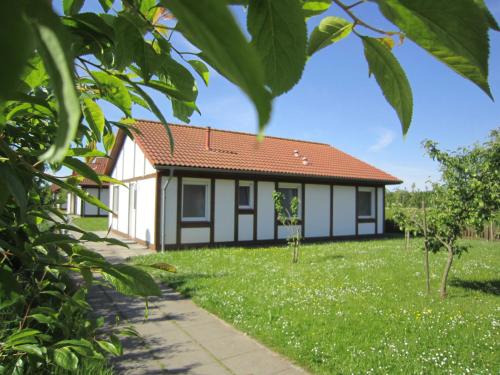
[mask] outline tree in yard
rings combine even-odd
[[[158,287],[144,269],[124,265],[110,265],[102,257],[82,247],[86,240],[114,242],[83,231],[81,239],[70,238],[64,231],[82,231],[66,223],[47,198],[47,184],[54,184],[105,210],[110,209],[78,187],[78,180],[88,178],[98,183],[117,182],[106,176],[98,175],[81,160],[106,155],[113,146],[115,128],[120,128],[133,138],[133,110],[142,107],[154,114],[169,132],[167,120],[150,93],[157,92],[170,102],[174,116],[186,123],[197,108],[196,74],[205,85],[209,83],[208,64],[244,91],[256,107],[260,132],[269,121],[273,99],[291,89],[298,81],[309,57],[349,36],[362,42],[368,65],[389,103],[396,111],[405,134],[410,126],[413,108],[411,89],[404,71],[392,53],[394,41],[408,38],[491,96],[488,84],[488,29],[499,30],[498,26],[482,0],[441,1],[377,0],[382,16],[392,23],[393,30],[383,30],[357,17],[356,7],[364,6],[362,1],[347,5],[340,1],[262,0],[98,0],[102,10],[86,10],[86,0],[62,0],[57,3],[63,14],[54,11],[51,1],[29,0],[2,0],[0,4],[0,48],[2,52],[2,68],[0,72],[0,292],[0,372],[21,374],[30,372],[49,373],[57,366],[73,371],[82,357],[102,358],[105,353],[120,353],[119,343],[113,334],[108,341],[96,335],[97,324],[89,318],[85,295],[95,272],[121,292],[145,297],[159,293]],[[345,12],[347,19],[328,16],[307,36],[306,19],[325,13],[332,5]],[[247,28],[251,41],[234,19],[228,4],[247,6]],[[124,114],[122,119],[108,119],[101,107],[103,101],[112,104]],[[174,33],[186,39],[199,49],[199,53],[185,52],[174,41]],[[68,278],[69,271],[80,273],[86,283],[76,290]],[[76,173],[64,180],[55,174],[64,166]],[[151,267],[172,270],[167,264],[157,264]],[[173,140],[167,152],[175,152]]]
[[[293,251],[292,260],[293,263],[297,263],[299,259],[299,254],[302,235],[299,225],[299,201],[297,197],[293,197],[290,201],[286,200],[284,194],[276,190],[273,194],[273,199],[278,221],[281,225],[285,226],[287,231],[287,240],[289,247],[291,247]]]
[[[481,145],[476,145],[469,149],[464,148],[452,153],[439,150],[435,142],[427,141],[424,146],[431,158],[439,162],[442,175],[442,184],[434,184],[434,201],[433,208],[429,210],[427,215],[428,245],[431,251],[436,252],[444,249],[448,255],[440,286],[440,297],[445,298],[447,294],[447,281],[454,257],[462,254],[466,247],[457,242],[467,226],[471,226],[479,230],[484,227],[485,223],[491,220],[500,209],[500,139],[498,130],[493,130],[489,141]]]

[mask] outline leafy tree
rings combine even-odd
[[[87,241],[111,241],[85,232],[78,240],[63,233],[80,230],[64,222],[64,218],[53,207],[47,188],[48,184],[54,184],[105,210],[110,209],[79,188],[76,182],[87,177],[99,184],[116,180],[97,174],[80,159],[106,155],[113,146],[115,128],[119,127],[133,137],[133,111],[137,106],[145,108],[159,118],[170,136],[166,118],[151,97],[153,91],[160,93],[171,102],[173,115],[186,123],[196,108],[197,87],[193,73],[199,75],[204,85],[209,83],[208,64],[243,90],[256,107],[260,131],[269,121],[273,98],[291,89],[300,78],[306,61],[320,50],[347,37],[357,37],[363,44],[370,71],[375,77],[388,101],[395,110],[406,134],[413,111],[411,88],[403,70],[392,53],[395,38],[402,41],[407,37],[491,96],[488,84],[488,27],[498,31],[498,26],[482,0],[377,0],[381,13],[394,25],[395,30],[387,31],[367,23],[356,15],[356,7],[364,6],[362,1],[347,5],[340,1],[260,0],[239,1],[207,0],[98,0],[103,11],[85,11],[86,0],[62,0],[62,16],[53,10],[51,1],[29,0],[2,0],[0,4],[0,47],[3,59],[0,71],[0,253],[1,370],[8,373],[49,372],[56,366],[73,370],[82,356],[98,357],[105,352],[120,353],[117,340],[104,341],[95,334],[96,323],[87,323],[88,309],[84,297],[95,272],[123,293],[146,296],[160,293],[145,270],[125,265],[110,265],[98,255],[81,246]],[[349,18],[325,17],[311,34],[307,36],[306,19],[324,13],[333,3]],[[249,40],[230,12],[228,3],[246,6]],[[184,52],[172,42],[172,34],[180,34],[199,49],[199,53]],[[121,110],[123,118],[117,122],[107,118],[100,107],[106,101]],[[76,290],[68,275],[70,271],[80,273],[86,283]],[[64,166],[75,172],[76,176],[64,180],[54,174]],[[171,266],[160,264],[153,267],[171,270]],[[96,144],[103,144],[104,152],[97,150]],[[174,143],[171,139],[169,152],[174,152]]]
[[[500,209],[500,139],[498,129],[492,132],[489,140],[481,145],[476,145],[470,148],[462,148],[455,152],[448,152],[440,150],[435,142],[426,141],[424,145],[430,157],[439,162],[442,175],[441,182],[433,185],[433,192],[429,209],[422,201],[422,210],[397,210],[395,217],[402,227],[414,230],[416,234],[424,235],[424,249],[426,253],[426,261],[428,265],[427,254],[430,251],[435,253],[444,250],[448,255],[441,280],[440,289],[440,297],[445,298],[447,294],[447,281],[455,255],[459,256],[468,249],[459,242],[461,235],[468,226],[481,230],[485,224],[493,219]]]
[[[278,221],[280,224],[285,226],[287,230],[287,240],[289,247],[291,247],[293,251],[292,262],[297,263],[299,259],[299,253],[302,236],[299,224],[299,201],[297,197],[293,197],[289,203],[285,202],[284,194],[276,190],[273,194],[273,199]]]

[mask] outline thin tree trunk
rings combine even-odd
[[[494,230],[493,221],[491,221],[490,224],[490,241],[493,241],[495,239],[494,236]]]
[[[448,250],[448,257],[441,281],[440,292],[440,296],[442,299],[446,298],[447,294],[447,281],[449,273],[450,270],[453,262],[453,257],[454,255],[452,250],[451,247],[447,246]]]
[[[424,243],[424,254],[425,266],[426,282],[426,286],[427,294],[430,294],[430,277],[429,260],[428,239],[427,223],[426,212],[425,202],[423,199],[422,203],[423,217],[423,221]]]

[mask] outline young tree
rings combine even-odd
[[[289,247],[291,247],[293,251],[292,260],[293,263],[297,263],[299,259],[299,253],[302,236],[301,230],[299,226],[299,201],[297,197],[293,197],[290,202],[286,202],[283,193],[274,191],[273,194],[273,199],[278,221],[280,224],[285,226],[287,230],[287,240]]]
[[[447,294],[446,286],[450,270],[455,256],[461,254],[467,248],[457,242],[466,227],[471,225],[479,231],[500,209],[500,139],[498,130],[494,130],[491,134],[489,141],[481,145],[476,145],[470,149],[464,148],[460,149],[456,152],[447,152],[439,150],[435,142],[427,141],[425,147],[429,155],[435,160],[439,162],[442,175],[442,183],[433,185],[434,201],[432,210],[428,210],[427,221],[428,241],[426,241],[431,251],[436,252],[444,249],[448,255],[441,280],[440,291],[440,297],[445,298]]]

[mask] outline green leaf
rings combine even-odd
[[[232,82],[239,86],[253,102],[258,112],[259,129],[263,129],[269,120],[271,109],[271,97],[264,85],[264,75],[262,66],[257,54],[249,45],[231,13],[223,1],[217,0],[163,0],[162,2],[179,20],[178,28],[187,39],[201,50],[203,58],[206,61]]]
[[[46,353],[46,349],[37,345],[33,344],[25,344],[23,345],[18,345],[13,347],[13,349],[18,351],[37,356],[37,357],[44,358],[44,354]]]
[[[176,89],[182,96],[177,98],[181,100],[190,101],[194,101],[197,96],[197,89],[195,83],[194,78],[189,70],[169,56],[162,56],[162,63],[161,67],[164,74],[167,79]]]
[[[38,336],[41,332],[35,329],[26,328],[16,332],[8,337],[5,341],[4,345],[9,347],[19,345],[37,343],[36,336]]]
[[[30,26],[26,21],[23,12],[23,2],[16,0],[2,0],[0,3],[0,35],[3,35],[0,39],[0,50],[2,53],[2,69],[0,69],[0,98],[4,99],[17,88],[20,76],[34,47],[33,36]]]
[[[302,2],[302,8],[304,16],[307,17],[315,16],[323,13],[330,8],[331,4],[332,4],[332,0],[305,0],[303,1]]]
[[[496,31],[500,31],[500,28],[496,20],[485,4],[484,0],[474,0],[474,1],[479,8],[483,11],[488,22],[490,28]]]
[[[27,194],[23,184],[18,175],[10,166],[4,163],[0,163],[0,175],[3,181],[6,188],[12,195],[19,206],[20,211],[22,216],[26,212],[27,204]]]
[[[99,2],[101,6],[105,12],[108,12],[111,7],[113,6],[114,0],[99,0]]]
[[[121,355],[122,353],[121,347],[118,347],[114,344],[108,341],[100,340],[96,340],[97,344],[105,351],[117,356]]]
[[[22,291],[20,285],[17,280],[13,273],[11,268],[8,265],[4,264],[0,266],[0,309],[10,306],[16,303],[21,300],[22,295]]]
[[[78,174],[95,182],[96,184],[101,185],[101,181],[97,173],[87,164],[79,159],[72,157],[66,157],[63,161],[63,165],[69,168]]]
[[[396,111],[402,126],[403,134],[407,133],[412,119],[413,103],[411,88],[405,73],[397,60],[388,47],[377,39],[368,37],[362,37],[364,48],[365,56],[368,63],[370,72],[374,74],[377,82],[381,88],[384,95],[387,100]]]
[[[199,109],[196,106],[195,102],[188,102],[180,101],[176,99],[172,98],[171,101],[173,113],[174,116],[184,122],[188,123],[190,122],[190,118],[194,111]]]
[[[115,238],[109,237],[100,237],[94,233],[90,232],[87,232],[80,237],[80,241],[101,242],[107,242],[111,244],[128,248],[127,244]]]
[[[377,0],[384,16],[400,28],[408,38],[412,40],[459,74],[473,82],[492,98],[488,82],[488,57],[489,53],[488,28],[488,22],[482,9],[472,0],[451,1],[423,0],[416,1],[410,0]]]
[[[63,0],[63,10],[65,15],[73,15],[78,13],[82,7],[85,1],[86,0]]]
[[[65,182],[57,178],[44,173],[40,173],[39,176],[43,179],[53,183],[58,186],[68,191],[74,193],[78,196],[85,201],[102,209],[108,212],[112,212],[110,208],[108,207],[97,198],[93,196],[87,192],[75,186]]]
[[[54,362],[59,366],[69,371],[73,371],[77,369],[79,360],[77,356],[67,347],[61,347],[63,348],[58,348],[54,350]]]
[[[58,128],[54,144],[39,159],[51,162],[58,162],[62,160],[70,143],[75,137],[81,114],[79,102],[73,80],[72,65],[72,60],[69,54],[71,46],[66,40],[66,32],[58,17],[51,9],[49,3],[42,1],[36,1],[29,7],[36,36],[37,50],[40,54],[50,78],[58,104]]]
[[[114,145],[115,141],[115,134],[111,131],[105,131],[103,137],[103,143],[104,147],[107,152],[110,152]]]
[[[189,60],[188,62],[199,75],[203,80],[207,87],[209,83],[210,73],[207,66],[202,61],[198,60]]]
[[[85,118],[91,129],[97,141],[100,142],[102,138],[101,136],[103,132],[105,124],[105,120],[103,112],[98,104],[93,101],[92,99],[88,98],[84,98],[83,101],[84,106],[83,107],[83,111]]]
[[[354,24],[349,22],[344,19],[337,17],[330,16],[323,18],[319,25],[312,32],[309,40],[308,51],[308,55],[310,56],[319,50],[344,38],[350,34],[353,28]]]
[[[82,148],[71,148],[73,149],[69,149],[66,155],[69,156],[90,157],[105,157],[106,153],[96,149]]]
[[[173,273],[176,273],[177,271],[176,267],[172,265],[165,263],[153,263],[155,264],[147,265],[145,266],[150,267]]]
[[[306,60],[306,54],[307,32],[301,4],[299,0],[282,0],[278,1],[268,0],[251,0],[249,4],[247,22],[247,26],[252,38],[252,44],[260,55],[264,68],[266,84],[271,88],[273,96],[277,96],[291,89],[299,80],[302,74]]]
[[[33,246],[44,245],[56,244],[71,243],[76,243],[79,241],[74,238],[70,237],[67,235],[49,232],[44,232],[37,236],[33,242]]]
[[[173,155],[174,149],[174,139],[168,124],[160,109],[156,105],[154,101],[151,98],[139,85],[134,82],[129,82],[134,88],[137,93],[145,100],[152,111],[157,117],[161,122],[167,132],[169,140],[170,147],[170,151]]]
[[[131,117],[131,109],[132,103],[131,98],[127,89],[125,85],[122,80],[114,76],[108,74],[104,72],[92,72],[92,75],[99,87],[105,99],[115,105],[123,111],[126,116]]]
[[[145,297],[150,296],[161,296],[161,290],[150,275],[146,272],[137,267],[124,264],[118,264],[109,267],[102,271],[103,278],[111,284],[119,292],[125,295],[136,296],[141,296]]]

